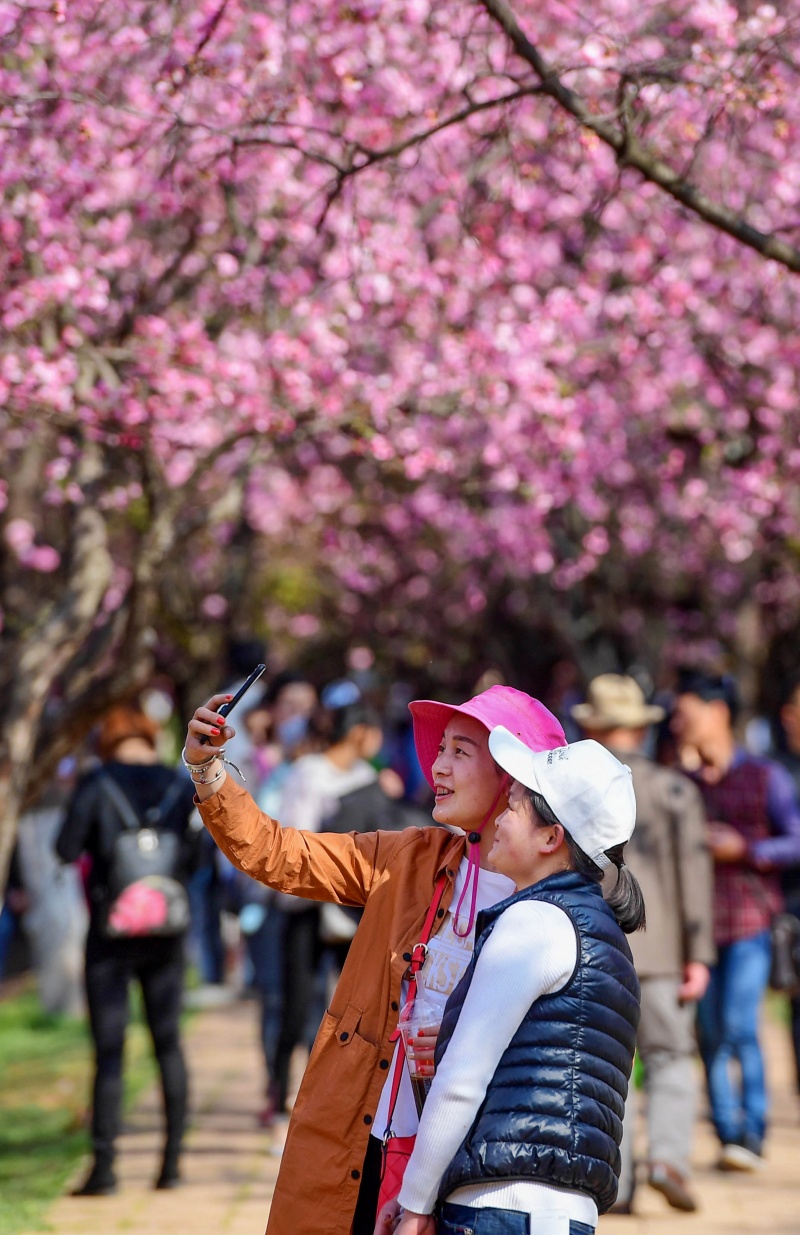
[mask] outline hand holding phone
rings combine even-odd
[[[256,667],[233,697],[218,708],[218,715],[226,719],[246,693],[263,674],[266,670],[266,664],[260,664]],[[204,734],[198,738],[201,745],[210,745],[210,738]]]

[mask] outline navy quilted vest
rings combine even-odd
[[[479,915],[472,963],[448,1001],[437,1045],[437,1063],[445,1052],[471,981],[475,964],[502,911],[520,900],[540,900],[560,906],[573,921],[579,941],[578,964],[570,981],[560,992],[536,999],[501,1058],[478,1115],[442,1180],[439,1197],[442,1202],[459,1186],[520,1178],[589,1194],[602,1214],[612,1206],[617,1196],[623,1115],[638,1026],[640,989],[628,944],[597,884],[571,870],[545,878]]]

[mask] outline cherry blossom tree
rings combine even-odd
[[[300,638],[322,628],[375,633],[397,657],[446,659],[456,629],[468,655],[471,634],[556,612],[565,624],[593,613],[635,641],[652,614],[664,639],[682,614],[728,639],[745,601],[776,627],[797,618],[800,202],[798,54],[800,27],[791,5],[697,0],[513,0],[297,0],[126,0],[0,1],[0,506],[4,719],[0,721],[1,871],[17,814],[53,762],[104,706],[146,679],[159,631],[230,621],[241,595],[240,536],[275,592],[259,600],[273,624]],[[295,578],[298,607],[276,604]]]

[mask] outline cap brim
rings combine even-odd
[[[541,789],[535,771],[534,752],[501,724],[491,731],[489,738],[489,750],[496,763],[515,780],[529,789],[541,794]]]

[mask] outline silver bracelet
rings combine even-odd
[[[209,766],[216,758],[221,757],[224,753],[224,747],[216,749],[214,751],[208,759],[201,763],[192,763],[187,760],[185,745],[181,752],[181,759],[185,767],[190,773],[196,769],[202,769]]]
[[[225,761],[220,760],[221,765],[219,770],[216,775],[210,778],[203,777],[197,779],[192,775],[193,784],[212,785],[224,775],[226,770],[224,764]]]
[[[214,777],[208,777],[206,774],[209,765],[203,765],[196,776],[193,772],[190,772],[190,777],[193,783],[203,785],[212,783],[220,778],[225,769],[224,764],[220,759],[220,769]]]
[[[199,784],[212,784],[221,777],[226,765],[234,769],[241,778],[246,784],[246,778],[238,766],[224,755],[224,748],[218,749],[205,763],[197,764],[188,762],[185,756],[185,746],[180,756],[194,783]],[[205,775],[195,776],[195,772],[203,773],[217,759],[223,765],[218,774],[209,780]]]

